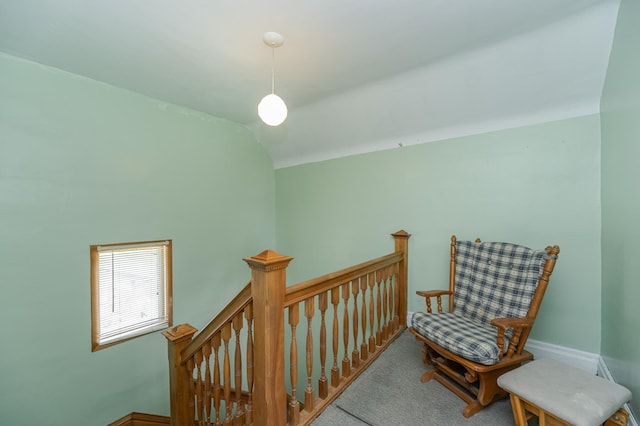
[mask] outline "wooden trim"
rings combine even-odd
[[[173,278],[173,256],[172,249],[173,245],[172,240],[167,240],[168,244],[166,247],[166,257],[167,261],[165,266],[167,277],[165,300],[167,312],[168,327],[173,327],[173,284],[172,286]]]
[[[129,246],[153,246],[160,245],[163,243],[168,243],[165,245],[170,245],[173,241],[170,239],[161,239],[159,240],[138,241],[132,242],[109,243],[107,244],[96,244],[91,246],[94,247],[99,251],[104,248],[109,248],[112,250],[115,248],[119,249],[122,248],[126,248]]]
[[[170,425],[171,418],[167,416],[156,415],[143,413],[133,412],[109,424],[108,426],[151,426]]]
[[[251,282],[249,282],[227,306],[211,321],[201,330],[184,350],[181,356],[183,363],[194,355],[202,346],[206,342],[212,337],[214,333],[218,332],[222,326],[227,323],[246,307],[251,301]]]
[[[90,246],[90,269],[91,291],[91,349],[93,353],[100,348],[98,346],[99,324],[99,296],[98,298],[99,290],[99,279],[98,266],[99,258],[96,246]]]
[[[286,291],[284,306],[287,307],[330,290],[338,285],[346,283],[354,279],[393,264],[400,262],[403,258],[403,253],[399,252],[389,254],[351,267],[296,284],[287,288]]]
[[[107,348],[130,340],[148,334],[173,326],[173,296],[172,285],[173,275],[172,264],[173,260],[172,253],[172,239],[106,244],[100,244],[90,245],[90,274],[91,294],[90,298],[91,302],[91,348],[92,352]],[[138,334],[135,334],[105,343],[99,343],[100,325],[100,303],[99,296],[100,292],[99,285],[99,256],[100,248],[125,249],[130,245],[132,249],[141,245],[148,247],[164,245],[165,255],[164,263],[166,274],[165,278],[166,284],[164,298],[166,306],[167,320],[167,324],[160,327],[150,329]]]

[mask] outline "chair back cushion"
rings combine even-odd
[[[514,318],[526,316],[538,282],[549,254],[543,250],[535,250],[515,244],[499,242],[478,243],[469,241],[456,241],[456,260],[454,302],[454,312],[486,326],[495,318]]]

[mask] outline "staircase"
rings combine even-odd
[[[408,232],[400,231],[392,234],[395,244],[394,252],[360,264],[287,287],[286,282],[286,269],[292,258],[267,250],[255,256],[244,259],[251,269],[251,280],[237,296],[200,332],[188,324],[181,324],[162,333],[167,337],[170,374],[171,412],[170,424],[175,426],[196,425],[291,425],[308,425],[406,328]]]

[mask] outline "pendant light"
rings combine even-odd
[[[274,69],[275,55],[275,49],[281,46],[284,42],[284,38],[280,34],[273,32],[268,32],[263,35],[263,40],[266,45],[272,48],[272,69],[271,94],[266,95],[258,104],[258,115],[265,124],[272,126],[277,126],[283,123],[287,116],[287,107],[283,100],[275,94],[275,73]]]

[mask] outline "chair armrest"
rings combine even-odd
[[[509,328],[514,328],[514,329],[518,328],[531,327],[533,324],[533,320],[525,317],[520,318],[496,318],[491,321],[491,325],[495,326],[504,331]]]
[[[442,296],[445,295],[451,296],[451,291],[445,290],[433,290],[429,291],[416,291],[416,294],[420,296],[425,297],[426,301],[426,307],[428,313],[432,313],[431,302],[431,298],[435,297],[437,301],[438,312],[442,312]]]
[[[446,290],[432,290],[430,291],[416,291],[416,294],[420,296],[427,297],[434,297],[444,295],[450,295],[451,293],[450,291]]]
[[[535,320],[525,317],[520,318],[497,318],[492,320],[490,324],[498,328],[496,343],[500,350],[500,359],[502,358],[504,351],[504,335],[507,329],[511,327],[514,331],[513,334],[509,340],[509,344],[506,355],[510,358],[514,353],[521,354],[525,344],[528,333],[525,333],[525,339],[520,341],[524,330],[532,327]]]

